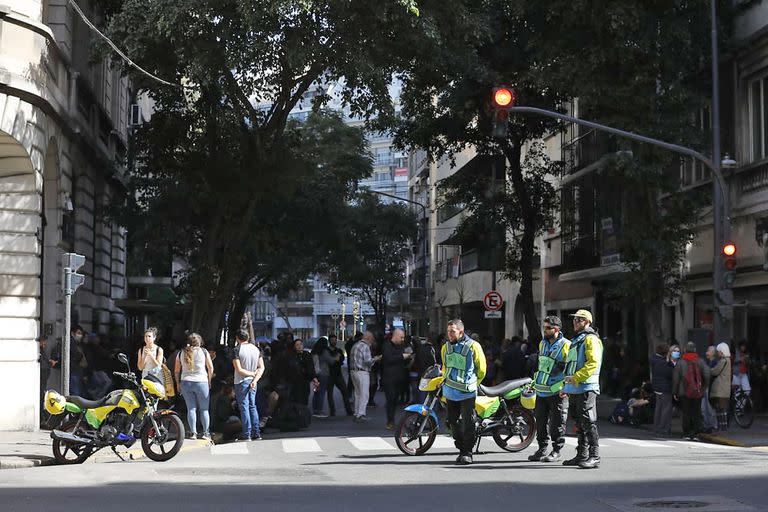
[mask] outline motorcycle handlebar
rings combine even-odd
[[[113,375],[119,377],[123,378],[130,381],[135,380],[135,374],[132,372],[128,373],[120,372],[113,372]]]

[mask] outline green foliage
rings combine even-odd
[[[316,115],[303,125],[290,122],[289,113],[301,102],[310,101],[318,112],[329,98],[324,92],[307,100],[306,93],[315,83],[333,86],[350,113],[366,117],[375,114],[391,116],[394,110],[387,89],[402,48],[411,42],[408,29],[414,19],[414,3],[400,0],[334,0],[323,2],[303,0],[180,0],[168,3],[149,0],[103,0],[100,4],[106,13],[110,36],[142,67],[181,86],[171,88],[140,74],[133,75],[135,87],[146,92],[155,104],[151,121],[139,130],[134,141],[136,168],[131,180],[136,200],[121,216],[127,226],[143,225],[144,229],[135,229],[135,245],[181,256],[189,265],[183,281],[193,298],[192,327],[214,336],[223,311],[235,296],[270,283],[276,288],[285,287],[308,272],[321,267],[336,238],[336,208],[347,199],[357,180],[372,171],[361,131],[346,127],[338,116]]]
[[[374,309],[378,325],[383,327],[386,311],[387,297],[389,293],[402,287],[405,281],[405,263],[411,252],[411,241],[416,238],[417,225],[416,216],[403,204],[396,203],[384,204],[374,194],[364,193],[344,209],[344,229],[340,234],[342,238],[339,242],[337,251],[332,255],[330,268],[331,284],[338,287],[360,290]]]

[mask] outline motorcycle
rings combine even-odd
[[[170,460],[180,451],[185,437],[185,429],[182,421],[175,411],[157,408],[158,402],[165,397],[165,388],[160,379],[151,375],[140,379],[131,371],[126,355],[120,352],[117,359],[127,367],[128,372],[113,372],[113,375],[128,382],[128,388],[115,390],[98,400],[88,400],[78,396],[64,396],[52,390],[45,391],[44,407],[52,415],[67,414],[61,423],[61,428],[52,430],[51,434],[54,459],[61,464],[80,464],[94,453],[108,446],[117,456],[124,460],[115,447],[120,446],[130,447],[140,438],[142,450],[150,460],[162,462]]]
[[[477,442],[475,449],[477,451],[482,438],[490,436],[499,447],[509,452],[519,452],[531,445],[536,433],[535,418],[532,412],[521,403],[521,396],[529,390],[532,380],[528,378],[505,381],[495,387],[478,386],[478,394],[475,406],[475,426]],[[419,387],[421,391],[427,392],[427,396],[422,404],[415,404],[407,406],[395,429],[395,440],[398,447],[404,454],[413,456],[425,454],[434,443],[440,429],[440,421],[435,409],[439,401],[444,403],[445,399],[442,395],[444,379],[439,366],[433,366],[427,369],[420,380]]]

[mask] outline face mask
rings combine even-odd
[[[672,358],[675,359],[679,359],[680,357],[680,352],[678,351],[673,351],[671,354]]]
[[[76,342],[81,342],[83,338],[83,335],[81,334],[75,334],[73,337]]]

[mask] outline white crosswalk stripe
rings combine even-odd
[[[211,447],[211,455],[248,455],[249,453],[248,448],[246,443],[230,443],[228,444],[215,445]]]
[[[365,451],[392,450],[397,448],[380,437],[354,437],[346,439],[358,450]]]
[[[565,444],[568,446],[576,447],[578,443],[577,438],[573,437],[566,437],[565,440]],[[604,439],[600,439],[599,442],[600,447],[608,447],[611,445],[608,443],[604,443]],[[535,440],[533,444],[535,447]]]
[[[433,443],[433,448],[444,449],[456,449],[453,438],[442,435],[438,435],[435,440],[434,445]]]
[[[285,453],[296,453],[317,452],[321,452],[322,450],[316,440],[311,438],[305,438],[303,439],[288,439],[282,440],[282,448]]]
[[[674,448],[671,445],[648,441],[634,439],[620,438],[610,438],[610,441],[629,445],[634,446],[646,448]],[[602,440],[601,443],[602,446]]]

